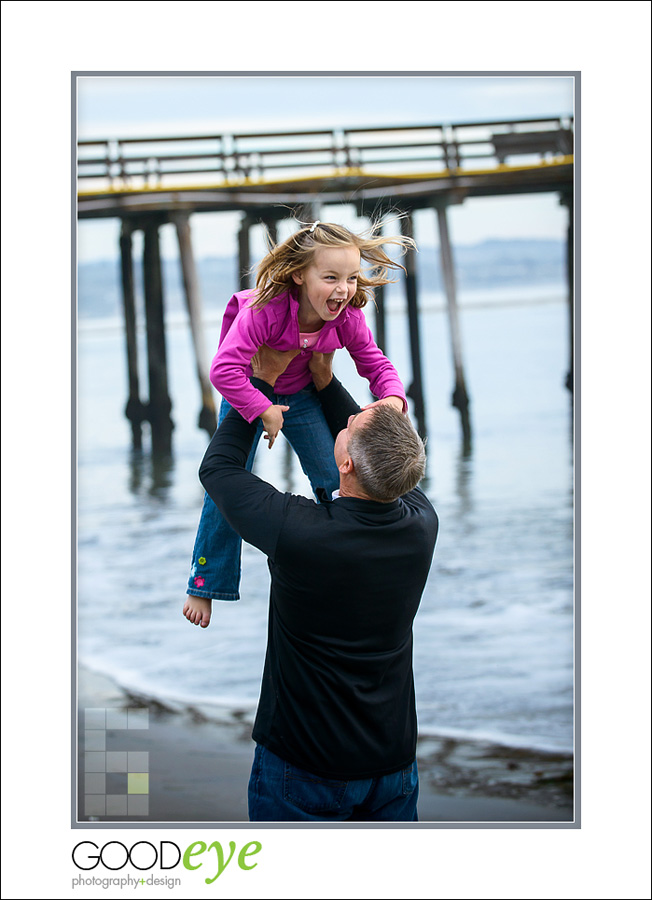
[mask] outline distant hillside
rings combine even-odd
[[[563,283],[565,279],[565,242],[552,240],[489,240],[478,244],[456,247],[454,251],[458,288],[463,289],[554,283]],[[118,260],[111,262],[105,261],[80,265],[78,273],[78,294],[79,316],[83,318],[111,317],[121,313],[120,265]],[[204,308],[208,311],[221,311],[229,298],[237,289],[237,262],[236,258],[212,257],[199,260],[197,264]],[[439,251],[424,247],[417,256],[417,272],[420,289],[429,293],[443,291],[439,260]],[[179,263],[175,259],[163,262],[163,275],[166,310],[177,311],[184,309],[183,286]],[[142,275],[140,265],[135,265],[136,291],[142,295]]]

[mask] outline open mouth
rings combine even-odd
[[[339,313],[343,306],[344,300],[330,299],[326,302],[327,307],[331,313]]]

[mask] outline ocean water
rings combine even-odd
[[[422,297],[421,338],[428,425],[428,475],[424,486],[440,516],[440,534],[432,569],[415,624],[414,666],[420,733],[491,739],[513,746],[568,750],[573,746],[573,462],[571,397],[564,385],[569,360],[568,313],[562,284],[471,291],[460,296],[462,337],[473,430],[472,455],[462,454],[459,413],[449,405],[453,382],[447,319],[440,295]],[[82,664],[113,677],[123,687],[171,704],[196,706],[217,717],[235,712],[251,718],[257,700],[266,642],[268,575],[265,556],[245,544],[240,602],[215,604],[210,628],[200,631],[181,617],[189,562],[203,495],[196,473],[209,437],[196,426],[201,403],[189,331],[184,316],[168,319],[168,366],[175,424],[172,459],[160,462],[130,450],[130,427],[123,413],[128,390],[122,324],[116,320],[81,320],[78,331],[78,658]],[[283,440],[270,451],[261,444],[254,471],[282,489],[311,495],[308,483]],[[402,296],[395,288],[388,298],[388,353],[407,385],[411,379],[407,325]],[[367,383],[359,378],[344,350],[336,355],[336,373],[361,403],[369,400]],[[219,317],[204,321],[209,352],[218,346]]]

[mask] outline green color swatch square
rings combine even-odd
[[[128,794],[149,794],[149,773],[128,773]]]

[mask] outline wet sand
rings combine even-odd
[[[246,794],[254,747],[251,737],[251,722],[245,714],[232,711],[224,722],[210,721],[201,710],[177,710],[128,693],[104,677],[81,668],[78,688],[80,716],[79,765],[79,822],[168,823],[248,823]],[[419,740],[417,753],[420,775],[419,819],[421,823],[565,823],[573,823],[572,760],[565,754],[548,754],[497,746],[486,742],[426,737]],[[84,709],[122,709],[148,708],[148,728],[125,731],[106,730],[106,750],[148,751],[149,791],[138,802],[147,804],[147,815],[92,815],[102,809],[102,796],[94,795],[90,807],[85,807],[85,780]],[[106,774],[106,795],[126,790],[126,775]]]

